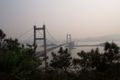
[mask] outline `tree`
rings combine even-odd
[[[61,47],[57,54],[53,53],[52,54],[53,59],[51,61],[50,66],[53,68],[51,69],[58,71],[56,70],[60,71],[58,70],[62,71],[67,72],[71,64],[71,59],[72,59],[70,54],[68,53],[68,49],[63,50],[63,48]]]
[[[78,52],[78,57],[79,55],[80,59],[73,59],[73,65],[78,67],[78,65],[80,70],[76,72],[82,72],[80,71],[84,72],[92,70],[97,69],[98,65],[99,67],[100,61],[100,56],[101,56],[99,52],[99,49],[98,48],[95,50],[92,49],[90,52],[86,52],[82,51],[79,53]]]
[[[104,56],[107,62],[106,63],[110,64],[114,61],[118,61],[119,57],[120,58],[118,54],[119,54],[119,48],[116,44],[112,42],[111,44],[107,42],[105,44],[104,51],[105,49]]]
[[[1,38],[0,43],[1,43],[0,47],[1,45],[0,50],[0,78],[3,80],[28,80],[30,79],[30,75],[31,77],[33,72],[34,73],[37,69],[37,67],[41,64],[39,59],[35,58],[34,55],[34,50],[30,47],[25,48],[22,44],[19,43],[17,39],[11,39],[13,38],[5,39],[5,34],[1,29],[0,31],[0,40]],[[2,76],[3,75],[5,76]]]
[[[6,35],[0,28],[0,40],[4,39],[6,36]]]
[[[3,41],[3,40],[6,36],[6,35],[0,28],[0,48],[3,46],[1,45]]]

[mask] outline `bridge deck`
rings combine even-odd
[[[61,44],[57,46],[50,48],[47,49],[47,53],[53,50],[65,45],[66,43],[62,44]],[[40,57],[44,56],[44,50],[43,50],[39,52],[36,52],[36,56],[34,57]]]

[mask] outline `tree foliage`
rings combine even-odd
[[[68,49],[63,50],[62,46],[59,51],[57,52],[59,53],[52,53],[53,60],[52,58],[50,65],[52,68],[52,69],[57,70],[58,70],[62,71],[67,72],[71,64],[71,59],[72,59],[70,54],[68,53]]]
[[[92,49],[90,52],[86,52],[82,51],[79,53],[78,52],[78,57],[79,55],[80,59],[75,59],[73,60],[73,64],[76,68],[76,66],[78,67],[79,65],[79,68],[77,72],[79,72],[79,78],[82,80],[118,80],[120,79],[119,74],[120,76],[120,65],[119,61],[120,57],[119,52],[119,48],[116,44],[112,42],[113,43],[106,42],[104,48],[104,53],[100,53],[98,48],[95,50]]]
[[[29,78],[36,69],[40,64],[40,61],[36,58],[33,57],[34,53],[33,49],[29,47],[25,48],[24,45],[20,44],[17,39],[8,38],[8,39],[5,38],[5,34],[1,29],[0,31],[0,78],[4,80],[29,80]]]

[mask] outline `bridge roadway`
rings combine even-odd
[[[54,47],[50,48],[47,49],[47,53],[53,50],[65,45],[67,43],[63,43],[63,44],[58,45]],[[36,53],[35,57],[43,57],[44,55],[44,50],[37,52]]]

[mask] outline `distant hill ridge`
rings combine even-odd
[[[116,34],[118,35],[108,35],[104,36],[96,37],[91,38],[79,39],[79,41],[120,41],[120,34]]]

